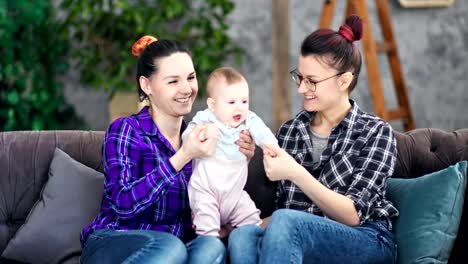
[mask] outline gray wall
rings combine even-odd
[[[400,7],[397,0],[389,0],[393,23],[409,97],[417,127],[433,127],[449,130],[468,127],[468,116],[465,112],[464,104],[468,97],[465,88],[466,77],[468,73],[468,15],[468,1],[456,0],[454,4],[447,8],[407,9]],[[245,57],[241,70],[246,76],[250,84],[251,92],[251,108],[270,125],[272,124],[272,107],[271,96],[272,92],[271,25],[271,0],[234,0],[237,7],[229,19],[231,25],[230,34],[235,42],[245,49]],[[311,1],[289,0],[290,34],[290,68],[295,68],[301,41],[309,33],[317,28],[323,1]],[[72,75],[72,81],[66,84],[66,96],[76,107],[78,112],[89,124],[91,129],[104,129],[108,123],[106,95],[99,92],[91,92],[76,85],[78,77]],[[368,87],[366,69],[363,67],[358,86],[351,95],[364,110],[373,111]],[[396,107],[396,101],[391,77],[385,56],[379,56],[380,70],[384,84],[387,107]],[[375,10],[374,1],[369,1],[369,10],[373,24],[373,36],[377,39],[382,39]],[[301,100],[295,90],[291,84],[291,117],[301,109]],[[344,6],[345,0],[337,3],[333,28],[337,29],[343,20]],[[401,123],[395,120],[392,124],[396,130],[401,130]],[[200,109],[205,104],[201,101],[194,110]]]

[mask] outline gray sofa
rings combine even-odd
[[[8,243],[23,223],[31,209],[39,197],[41,191],[48,178],[48,169],[56,147],[60,148],[73,158],[89,167],[102,172],[101,155],[101,146],[104,133],[95,131],[23,131],[19,132],[0,132],[0,252],[4,251]],[[405,178],[417,177],[442,169],[459,161],[468,159],[468,129],[462,129],[450,133],[435,129],[419,129],[404,133],[396,133],[398,152],[398,157],[394,176]],[[275,192],[275,184],[266,179],[262,165],[261,152],[257,147],[257,152],[250,164],[249,178],[246,188],[262,212],[262,216],[269,216],[273,211],[273,203]],[[467,203],[465,203],[460,225],[454,248],[451,252],[449,263],[465,263],[468,258],[468,218]],[[73,252],[60,262],[68,263],[78,263],[80,252]],[[0,263],[16,263],[4,258],[0,258]],[[78,234],[68,234],[78,239]]]

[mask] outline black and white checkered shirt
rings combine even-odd
[[[360,219],[362,223],[368,220],[387,219],[398,215],[398,211],[391,202],[385,199],[386,179],[392,175],[396,159],[396,143],[391,126],[381,119],[362,111],[354,101],[350,100],[352,108],[343,120],[332,130],[328,140],[328,144],[320,158],[320,164],[317,169],[313,171],[312,142],[309,131],[310,124],[315,112],[301,111],[295,118],[284,123],[277,132],[277,136],[280,146],[293,156],[297,162],[307,169],[321,183],[333,191],[345,195],[353,200]],[[320,210],[293,182],[282,180],[278,186],[277,199],[277,208],[287,208],[300,210],[319,215],[324,215]]]

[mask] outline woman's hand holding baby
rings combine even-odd
[[[256,146],[248,130],[244,130],[239,134],[240,139],[236,141],[236,143],[239,147],[239,151],[245,155],[248,161],[254,156]]]
[[[189,160],[196,158],[210,156],[214,154],[216,145],[219,137],[219,131],[218,127],[214,124],[208,124],[206,125],[199,125],[194,128],[187,137],[187,138],[182,147],[183,150],[186,154]]]
[[[199,125],[200,126],[204,126],[204,127],[199,134],[199,136],[198,137],[201,142],[203,142],[210,138],[218,140],[217,139],[219,138],[220,134],[219,128],[213,123],[209,123],[211,124]]]

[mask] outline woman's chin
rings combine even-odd
[[[307,103],[309,102],[304,102],[303,106],[304,110],[309,111],[307,112],[319,111],[319,106],[318,108],[317,104]]]
[[[180,113],[181,116],[185,116],[191,113],[192,109],[192,107],[190,107],[190,108],[182,110]]]
[[[177,107],[177,109],[173,109],[173,111],[177,114],[175,115],[183,117],[191,113],[192,109],[192,105],[190,103],[190,106],[186,105],[188,106],[181,107]]]

